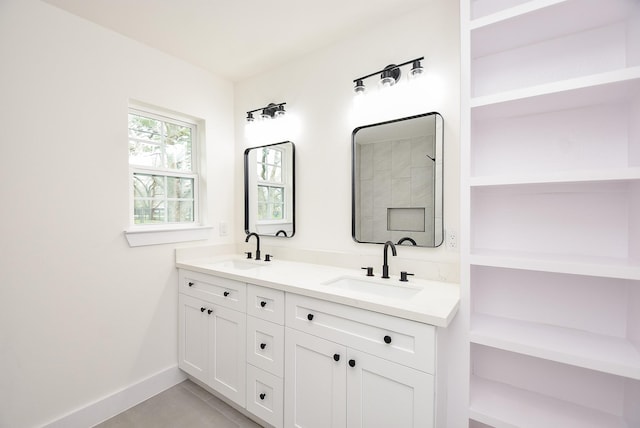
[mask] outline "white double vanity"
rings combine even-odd
[[[267,423],[275,427],[409,427],[424,428],[444,426],[446,342],[446,329],[458,309],[460,288],[455,284],[410,278],[408,282],[401,282],[397,276],[387,279],[366,276],[366,271],[282,260],[266,261],[247,260],[237,256],[217,256],[185,261],[178,260],[179,278],[179,367],[193,379],[261,423]]]

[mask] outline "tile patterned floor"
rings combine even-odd
[[[187,380],[94,427],[96,428],[198,428],[202,427],[213,428],[259,428],[261,427],[193,382]]]

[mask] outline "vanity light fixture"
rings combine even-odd
[[[281,117],[285,115],[286,113],[284,106],[287,103],[279,103],[277,104],[273,103],[269,103],[267,106],[258,108],[247,112],[247,116],[246,118],[247,122],[253,122],[255,119],[252,113],[260,112],[260,117],[263,119],[269,119]]]
[[[423,73],[424,69],[420,62],[425,57],[421,57],[398,64],[393,64],[387,65],[384,69],[376,71],[367,75],[354,79],[354,92],[359,95],[365,91],[364,80],[368,78],[380,74],[380,84],[384,87],[389,87],[395,85],[399,80],[401,76],[401,67],[412,64],[412,67],[410,72],[410,76],[416,76]]]

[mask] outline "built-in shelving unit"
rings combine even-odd
[[[470,374],[469,415],[471,427],[640,427],[640,208],[640,1],[628,0],[461,0],[462,81],[462,234],[470,239],[462,243],[463,308],[469,310]]]

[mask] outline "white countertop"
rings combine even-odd
[[[365,270],[340,268],[331,266],[280,260],[274,260],[269,262],[246,260],[238,255],[227,255],[177,262],[176,267],[267,287],[387,314],[440,327],[447,327],[458,310],[460,297],[458,284],[426,280],[409,277],[409,282],[400,282],[398,276],[391,275],[390,279],[381,279],[379,271],[374,278],[367,278]],[[410,287],[416,290],[415,294],[407,298],[385,296],[367,292],[332,287],[326,283],[341,277],[347,277],[378,282],[387,286]],[[245,261],[259,265],[255,268],[245,269],[234,267],[232,263],[222,263],[230,260]]]

